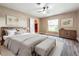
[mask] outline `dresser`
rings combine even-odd
[[[63,28],[59,30],[59,36],[65,38],[73,40],[77,40],[76,37],[77,39],[77,34],[76,30],[71,30],[63,29]]]

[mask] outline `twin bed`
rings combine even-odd
[[[12,55],[19,56],[60,56],[62,52],[64,44],[65,43],[60,40],[61,39],[63,38],[53,37],[55,36],[50,36],[38,34],[27,33],[23,33],[21,34],[9,36],[3,36],[4,40],[5,40],[4,45],[5,49],[6,48],[14,54]]]

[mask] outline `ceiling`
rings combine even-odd
[[[45,5],[45,3],[41,3],[41,5],[40,6],[35,3],[0,3],[1,6],[4,6],[12,9],[26,13],[36,17],[40,17],[39,18],[51,16],[63,13],[73,11],[79,9],[79,4],[77,3],[46,3],[46,5],[50,8],[48,8],[46,13],[43,14],[42,12],[38,12],[42,10],[42,9]]]

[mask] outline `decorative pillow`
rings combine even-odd
[[[15,35],[16,31],[17,30],[13,29],[11,30],[7,30],[8,36],[10,36]]]
[[[27,32],[23,29],[19,29],[18,33],[25,33]]]

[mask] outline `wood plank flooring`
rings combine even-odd
[[[79,42],[73,41],[74,40],[64,39],[65,44],[62,52],[61,56],[79,56]]]
[[[65,43],[64,47],[63,48],[63,52],[62,50],[61,56],[79,56],[79,42],[74,41],[72,40],[66,39],[62,39]],[[59,39],[58,38],[58,40],[59,40]]]

